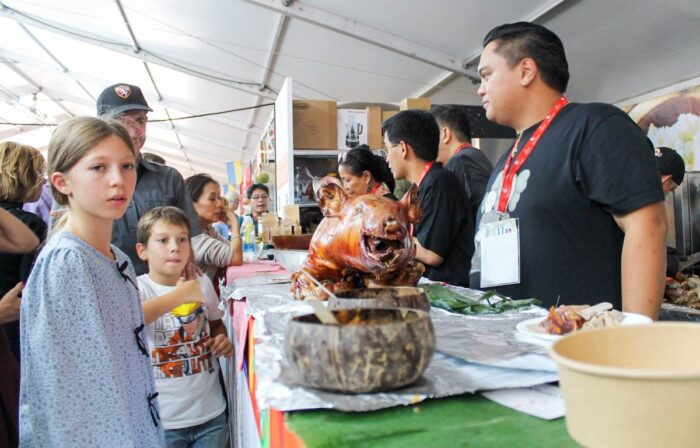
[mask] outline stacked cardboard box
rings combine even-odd
[[[335,101],[305,100],[294,100],[293,105],[293,125],[294,149],[337,149],[337,106]]]

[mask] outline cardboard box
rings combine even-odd
[[[337,107],[336,102],[332,101],[314,100],[293,100],[293,125],[294,149],[337,149]]]
[[[431,98],[406,98],[401,101],[400,106],[400,111],[407,110],[416,109],[429,111],[431,108]]]
[[[386,111],[382,110],[381,116],[381,120],[383,124],[387,119],[388,119],[399,112],[400,111]]]
[[[355,148],[363,144],[368,144],[367,135],[367,112],[363,109],[339,109],[337,112],[337,148],[340,150],[347,150]]]
[[[366,108],[367,118],[367,138],[368,144],[371,149],[379,149],[384,147],[381,133],[382,117],[382,109],[378,106],[371,106]]]

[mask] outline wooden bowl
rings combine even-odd
[[[285,336],[285,355],[305,386],[347,393],[365,393],[392,390],[412,383],[420,377],[427,366],[435,350],[435,337],[429,314],[423,311],[402,309],[350,309],[332,311],[341,325],[322,325],[313,313],[293,318],[288,325]]]
[[[401,308],[416,309],[426,311],[430,311],[430,303],[425,291],[421,288],[415,287],[402,286],[398,287],[362,288],[336,293],[336,297],[329,297],[328,304],[329,309],[333,310],[353,308]]]
[[[292,235],[278,235],[272,236],[272,242],[275,248],[275,249],[292,250],[308,250],[310,246],[310,242],[313,236],[311,232],[310,234]]]
[[[609,447],[697,447],[700,440],[700,359],[697,352],[700,345],[700,325],[692,323],[655,323],[645,325],[612,327],[572,333],[558,341],[551,347],[550,354],[559,365],[560,384],[566,407],[566,421],[568,430],[573,439],[584,446]]]

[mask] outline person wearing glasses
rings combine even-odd
[[[395,179],[406,179],[418,186],[421,215],[413,233],[414,240],[416,244],[416,259],[426,265],[425,277],[434,281],[440,281],[459,286],[468,286],[470,265],[474,249],[473,237],[475,221],[467,202],[464,191],[456,175],[448,171],[437,160],[439,141],[439,129],[435,118],[428,112],[417,110],[402,111],[385,121],[382,126],[387,154],[387,161]]]
[[[388,165],[383,157],[373,154],[367,145],[361,145],[361,146],[343,153],[339,154],[338,161],[339,161],[338,172],[344,188],[350,196],[356,196],[366,194],[372,194],[387,197],[396,200],[392,192],[395,187],[395,182]]]
[[[139,219],[152,208],[163,206],[174,206],[184,211],[190,222],[191,235],[194,243],[202,233],[198,217],[184,185],[183,179],[179,172],[173,168],[144,159],[140,153],[145,143],[148,121],[148,112],[154,111],[148,104],[139,86],[122,83],[118,83],[104,89],[96,101],[97,117],[104,119],[116,119],[126,127],[136,152],[137,164],[136,168],[137,182],[133,197],[123,216],[115,221],[111,242],[127,254],[138,276],[147,272],[147,264],[140,260],[136,253],[136,229]],[[186,269],[187,278],[194,278],[194,264],[188,262]]]
[[[269,200],[269,189],[266,185],[259,183],[254,183],[247,190],[246,195],[250,202],[251,209],[251,213],[250,215],[254,223],[255,235],[258,236],[258,220],[262,214],[268,212]]]

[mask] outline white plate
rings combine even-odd
[[[515,328],[518,332],[541,339],[549,341],[555,341],[561,338],[563,335],[554,335],[546,333],[540,323],[545,320],[547,316],[520,321]],[[622,325],[635,325],[652,323],[652,319],[644,315],[633,313],[624,312],[624,317],[620,323]]]

